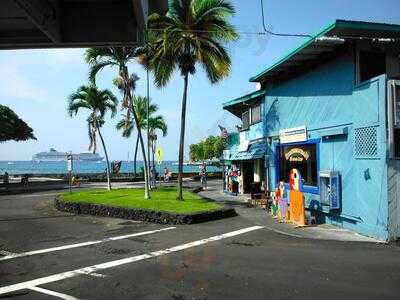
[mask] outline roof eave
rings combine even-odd
[[[337,26],[338,20],[336,20],[330,24],[321,31],[313,36],[312,38],[309,38],[309,40],[302,44],[300,46],[293,50],[288,54],[268,68],[260,73],[254,76],[249,79],[250,82],[260,82],[260,79],[267,73],[285,61],[291,58],[300,51],[307,47],[313,43],[315,39],[326,34],[330,31]]]

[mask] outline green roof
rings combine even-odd
[[[223,103],[223,107],[224,109],[231,106],[247,101],[252,100],[254,100],[264,95],[265,94],[265,90],[258,90],[248,94]]]
[[[324,28],[319,32],[299,46],[292,50],[286,55],[257,75],[250,78],[250,82],[257,82],[259,81],[268,74],[279,67],[285,67],[284,64],[290,60],[293,60],[305,50],[311,46],[313,46],[317,43],[316,39],[324,36],[341,38],[360,37],[370,38],[374,37],[387,38],[400,38],[400,25],[394,24],[377,23],[357,21],[337,20]]]

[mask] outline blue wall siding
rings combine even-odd
[[[250,141],[264,137],[264,131],[263,122],[259,122],[250,126],[249,130],[246,131],[246,138],[249,142]]]
[[[320,139],[320,170],[336,170],[340,172],[342,177],[342,210],[336,214],[328,214],[328,210],[320,208],[318,194],[306,194],[306,203],[311,208],[318,208],[326,212],[325,217],[326,221],[382,239],[387,239],[388,214],[387,181],[385,111],[385,98],[386,76],[382,75],[358,86],[354,86],[354,65],[351,57],[342,57],[308,73],[275,87],[267,87],[265,110],[264,129],[267,136],[278,136],[281,129],[307,125],[308,139]],[[354,129],[365,126],[376,126],[378,134],[378,155],[369,159],[354,157]],[[346,127],[349,134],[327,139],[323,137],[326,132],[331,130]],[[276,175],[272,170],[270,175],[271,181],[271,186],[275,187]],[[276,162],[270,158],[270,166],[273,171]],[[269,151],[275,152],[275,144]]]

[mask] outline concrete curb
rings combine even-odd
[[[76,203],[63,201],[59,195],[55,197],[55,206],[58,210],[76,214],[87,214],[97,216],[112,217],[133,220],[155,223],[164,224],[186,225],[200,223],[237,216],[236,210],[227,207],[219,210],[188,214],[176,214],[160,211],[139,209],[116,207],[86,203]]]

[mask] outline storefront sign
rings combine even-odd
[[[281,130],[279,134],[281,143],[285,143],[302,142],[307,141],[307,131],[305,125],[300,127],[293,128]]]
[[[308,160],[310,156],[310,154],[306,151],[300,148],[293,148],[286,153],[285,154],[285,159],[292,162],[301,162],[304,160]]]

